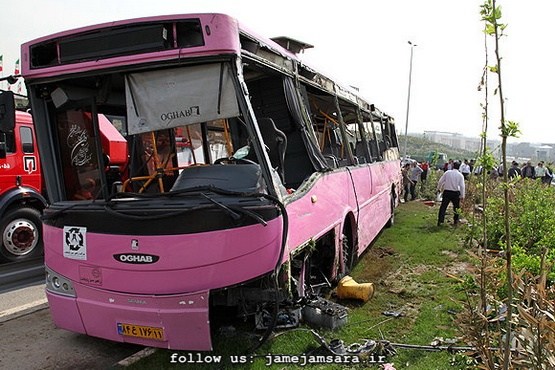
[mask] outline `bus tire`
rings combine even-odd
[[[390,217],[388,220],[385,225],[386,228],[389,228],[393,226],[395,221],[395,212],[394,214],[395,208],[395,198],[392,194],[391,196],[390,201]]]
[[[342,269],[339,275],[339,281],[343,277],[349,275],[353,268],[355,264],[356,260],[356,256],[353,249],[354,249],[350,242],[350,240],[345,231],[342,235]]]
[[[18,207],[10,210],[3,216],[0,225],[0,260],[9,262],[13,262],[25,260],[40,256],[43,252],[42,225],[40,218],[40,212],[36,209],[28,207]]]

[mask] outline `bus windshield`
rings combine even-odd
[[[104,92],[110,99],[102,99],[97,89],[87,89],[69,84],[51,84],[53,104],[49,105],[55,120],[56,137],[60,145],[59,160],[63,168],[63,200],[90,200],[113,195],[116,181],[120,192],[161,193],[171,191],[181,173],[192,166],[205,166],[213,164],[252,164],[241,171],[252,170],[253,183],[240,185],[228,180],[217,183],[228,190],[251,191],[262,190],[261,169],[253,164],[259,162],[252,147],[247,128],[239,108],[231,64],[221,62],[150,71],[142,71],[123,74],[112,74],[101,79]],[[120,178],[106,176],[111,165],[109,156],[95,139],[98,125],[107,121],[106,117],[93,114],[100,111],[108,114],[110,124],[115,125],[119,132],[127,135],[126,139],[129,150],[129,159],[125,167],[120,168]],[[210,173],[205,185],[214,185],[213,176],[227,177],[230,169],[220,166],[215,170],[195,169],[196,177],[194,181],[179,181],[179,189],[188,184],[202,185],[203,172]],[[234,157],[235,151],[242,147],[244,154]]]

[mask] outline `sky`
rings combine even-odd
[[[479,11],[483,0],[344,0],[340,1],[286,0],[273,1],[239,0],[51,0],[47,1],[19,0],[8,7],[7,0],[0,0],[4,16],[0,25],[0,53],[3,57],[3,76],[12,73],[23,43],[52,33],[93,24],[153,15],[216,12],[229,14],[260,34],[268,37],[287,36],[315,45],[301,56],[304,62],[343,84],[357,87],[362,96],[396,119],[398,134],[403,136],[408,125],[408,134],[429,131],[453,132],[472,137],[480,136],[483,125],[481,103],[485,102],[484,92],[477,91],[485,63],[484,33]],[[503,11],[501,22],[509,24],[500,43],[502,80],[506,109],[506,119],[518,122],[522,133],[517,140],[538,143],[555,143],[555,129],[551,111],[555,73],[554,64],[555,48],[554,44],[555,28],[550,26],[555,9],[555,2],[551,0],[531,0],[523,1],[497,0]],[[489,97],[490,116],[488,138],[499,138],[499,95]],[[411,47],[408,42],[418,45],[413,48],[410,106],[407,104]],[[491,93],[497,83],[497,75],[489,74]],[[490,40],[489,65],[494,65],[493,45]]]

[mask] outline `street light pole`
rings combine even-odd
[[[407,156],[407,138],[408,128],[409,116],[410,100],[411,88],[412,72],[413,54],[413,50],[417,45],[412,43],[411,41],[408,41],[408,43],[411,47],[410,52],[410,66],[409,71],[408,92],[407,99],[406,118],[405,133],[404,154],[405,159]]]

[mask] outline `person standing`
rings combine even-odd
[[[532,167],[531,161],[528,161],[526,165],[523,167],[521,171],[523,179],[524,178],[531,178],[531,179],[535,178],[535,169],[533,165]]]
[[[410,179],[410,173],[409,175],[410,168],[410,164],[408,163],[403,166],[403,167],[401,171],[402,175],[403,187],[403,198],[405,203],[408,202],[408,197],[410,189],[410,186],[412,182]]]
[[[548,166],[544,165],[545,170],[545,174],[543,178],[542,177],[542,182],[543,184],[547,184],[548,186],[551,184],[553,176],[553,172],[552,171]]]
[[[416,162],[412,162],[410,172],[410,178],[411,182],[410,186],[411,200],[415,200],[416,198],[416,187],[419,180],[423,171],[418,164],[418,162],[414,161]]]
[[[519,167],[518,162],[514,161],[512,162],[512,166],[508,171],[508,178],[511,179],[518,177],[516,176],[520,177],[522,176],[521,171]]]
[[[468,179],[471,172],[471,170],[467,159],[464,159],[463,163],[461,163],[460,167],[460,171],[464,178],[467,179]]]
[[[421,167],[422,171],[421,176],[421,181],[423,185],[426,181],[429,168],[429,163],[426,161],[425,161],[421,163]]]
[[[452,203],[454,211],[454,225],[458,225],[460,216],[459,214],[460,206],[460,201],[464,199],[465,193],[465,181],[463,175],[459,172],[460,162],[454,162],[452,170],[449,170],[444,173],[438,182],[438,190],[443,192],[441,205],[439,210],[437,226],[441,226],[444,222],[446,210],[449,204]]]
[[[536,167],[534,169],[535,178],[541,178],[543,183],[543,178],[546,174],[546,170],[544,166],[544,162],[542,161],[540,161]]]

